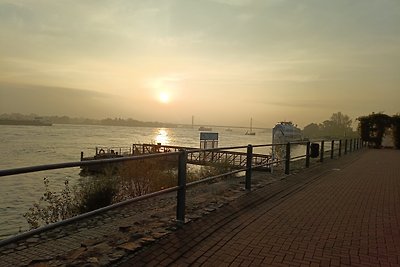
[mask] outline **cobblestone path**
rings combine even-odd
[[[197,266],[201,265],[208,266],[400,266],[400,150],[367,150],[352,154],[336,161],[331,161],[322,167],[308,170],[256,191],[239,199],[209,215],[186,225],[181,229],[171,234],[119,264],[119,266]]]

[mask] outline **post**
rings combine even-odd
[[[350,139],[349,152],[352,152],[352,148],[353,142],[352,144],[353,140],[354,139]]]
[[[320,162],[323,162],[324,158],[324,141],[321,141],[321,145],[320,158]]]
[[[342,141],[340,138],[339,143],[339,145],[338,156],[341,157]]]
[[[356,149],[356,140],[354,137],[353,142],[353,151],[357,150]]]
[[[308,140],[306,147],[306,167],[307,169],[310,165],[310,143]]]
[[[185,206],[186,184],[186,171],[187,155],[187,151],[182,149],[179,155],[178,170],[178,188],[179,186],[177,193],[177,203],[176,218],[178,222],[184,224],[185,220]]]
[[[333,159],[334,157],[334,142],[336,141],[332,140],[331,143],[331,154],[330,158]]]
[[[95,150],[95,154],[97,157],[98,153],[98,147],[96,147]]]
[[[345,139],[345,143],[344,152],[345,156],[347,153],[347,145],[348,141],[349,140]]]
[[[250,143],[247,147],[247,151],[246,168],[245,185],[245,189],[250,191],[251,190],[251,186],[252,168],[252,162],[253,152],[253,148],[251,144]]]
[[[285,174],[289,174],[290,172],[290,157],[291,159],[290,152],[290,142],[288,142],[286,146],[286,153],[285,168]]]
[[[83,160],[83,156],[84,154],[81,150],[80,158],[81,162]]]

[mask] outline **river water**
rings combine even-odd
[[[161,143],[165,145],[170,145],[194,147],[199,147],[199,130],[190,128],[157,128],[135,127],[123,127],[56,124],[50,127],[26,126],[16,126],[0,125],[0,169],[6,169],[62,162],[79,161],[81,151],[87,156],[94,155],[96,146],[115,147],[131,147],[133,143]],[[51,186],[56,189],[61,189],[66,178],[73,184],[79,177],[79,167],[10,176],[0,177],[0,240],[15,234],[20,230],[24,231],[29,228],[23,215],[42,195],[44,189],[43,178],[47,177],[50,181]],[[214,128],[213,131],[219,133],[219,147],[234,146],[244,146],[248,144],[264,144],[271,143],[271,131],[256,131],[256,136],[245,135],[246,129],[234,129],[228,131],[224,128]],[[270,148],[259,148],[257,153],[270,154]]]

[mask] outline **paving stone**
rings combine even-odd
[[[253,191],[249,192],[238,187],[240,182],[228,184],[225,191],[232,195],[218,196],[221,184],[210,191],[204,187],[194,187],[188,193],[188,219],[197,219],[178,228],[174,223],[176,193],[162,197],[157,202],[158,208],[163,208],[166,213],[154,212],[154,216],[144,216],[143,210],[147,210],[151,201],[145,201],[130,205],[60,228],[53,229],[12,245],[0,249],[0,266],[17,266],[22,263],[27,264],[35,255],[55,258],[47,262],[53,266],[67,265],[76,266],[95,266],[104,265],[131,266],[152,265],[157,266],[170,264],[179,265],[213,265],[217,264],[248,265],[270,265],[274,263],[281,265],[308,266],[312,264],[337,266],[346,264],[375,266],[398,265],[400,258],[400,192],[399,150],[369,150],[364,152],[351,153],[339,159],[316,165],[308,170],[280,178],[276,176],[254,173]],[[190,195],[208,191],[215,193],[210,197],[193,201]],[[76,251],[75,260],[65,258],[72,253]],[[86,262],[89,257],[96,258],[97,262]],[[128,239],[140,232],[134,242]],[[119,226],[127,226],[120,232]]]
[[[362,153],[355,153],[321,167],[297,174],[288,176],[278,184],[273,184],[253,192],[182,228],[169,235],[161,242],[154,244],[146,250],[146,255],[140,252],[120,266],[134,266],[145,258],[150,262],[156,262],[161,266],[170,265],[216,266],[222,264],[232,264],[232,266],[270,265],[277,266],[342,266],[350,265],[393,266],[398,264],[400,257],[400,174],[400,151],[390,150],[369,150]],[[161,254],[156,252],[166,248],[166,244],[175,244]],[[381,241],[376,243],[377,233]],[[191,240],[190,247],[185,240]]]

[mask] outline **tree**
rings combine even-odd
[[[380,148],[382,145],[383,136],[385,132],[385,129],[390,127],[394,128],[394,137],[396,141],[397,129],[395,119],[394,119],[387,115],[382,113],[373,113],[369,115],[357,118],[360,122],[359,128],[361,132],[361,136],[363,140],[368,142],[376,148]]]
[[[329,120],[326,120],[321,123],[317,125],[316,123],[312,123],[306,126],[303,131],[303,135],[306,137],[313,138],[317,137],[322,138],[322,137],[329,138],[340,138],[352,136],[355,136],[355,132],[351,128],[352,121],[349,116],[341,113],[342,112],[338,112],[332,114]]]
[[[324,136],[331,137],[345,137],[350,135],[354,132],[353,131],[351,127],[352,121],[349,117],[350,116],[345,115],[340,112],[336,113],[333,113],[329,120],[324,121],[321,126]]]
[[[320,136],[320,128],[317,123],[312,123],[304,127],[303,132],[303,134],[305,137],[312,138]]]

